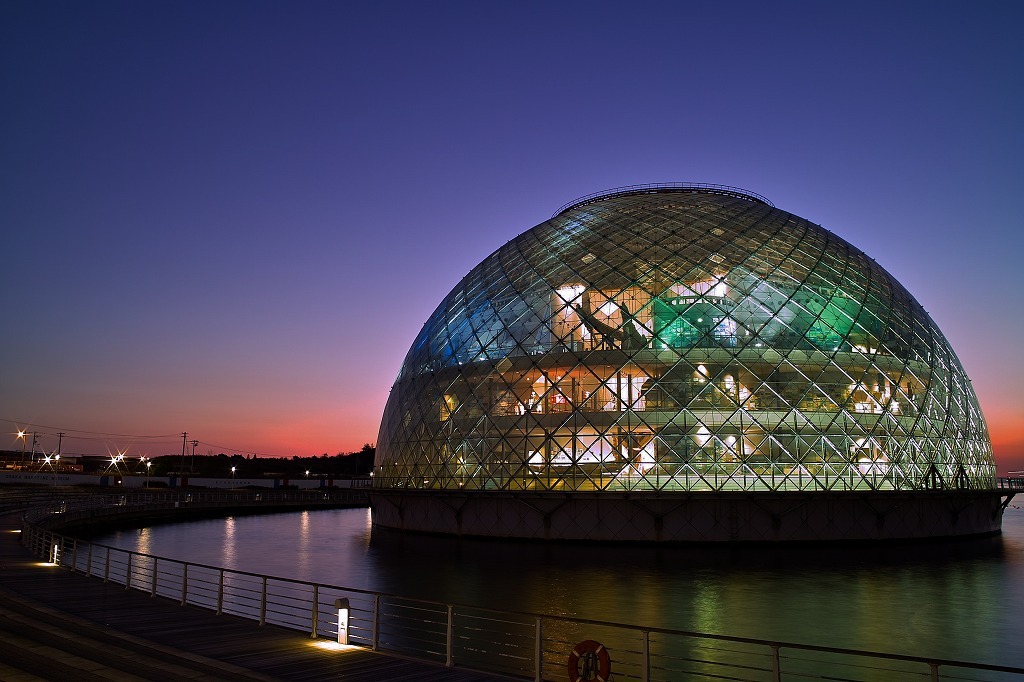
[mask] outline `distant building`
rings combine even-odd
[[[990,439],[971,383],[941,331],[911,294],[872,259],[840,237],[751,193],[720,186],[668,185],[625,188],[583,198],[499,248],[461,281],[427,320],[402,365],[383,416],[375,459],[373,512],[376,525],[459,534],[606,540],[811,540],[896,538],[998,532],[1001,518]]]

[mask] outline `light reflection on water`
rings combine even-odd
[[[229,567],[237,567],[235,546],[236,542],[236,519],[233,517],[229,517],[223,520],[221,553],[219,559],[210,563],[218,566]]]
[[[152,536],[152,529],[148,528],[143,528],[138,531],[136,543],[137,551],[144,554],[157,554],[151,546]]]
[[[122,531],[96,541],[183,560],[291,578],[451,602],[769,639],[1024,666],[1024,510],[1009,508],[1005,515],[1003,537],[960,542],[879,546],[751,548],[557,544],[445,538],[371,529],[368,509],[357,509],[237,517]]]

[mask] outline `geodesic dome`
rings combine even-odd
[[[918,302],[876,262],[834,234],[745,191],[716,186],[679,185],[625,188],[581,199],[499,248],[463,278],[432,314],[411,346],[386,405],[376,449],[375,488],[526,491],[645,490],[796,490],[993,488],[995,468],[985,422],[970,382],[945,338]]]

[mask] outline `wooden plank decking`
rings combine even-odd
[[[194,606],[181,606],[174,602],[93,578],[70,573],[67,569],[43,565],[19,544],[20,513],[0,516],[0,652],[0,681],[13,682],[44,680],[204,680],[322,680],[363,681],[484,682],[508,678],[414,661],[361,648],[331,649],[326,639],[315,640],[296,632],[227,615],[218,616]]]

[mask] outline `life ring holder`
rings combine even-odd
[[[576,645],[569,654],[567,668],[569,682],[608,682],[611,674],[611,660],[608,650],[600,643],[594,640],[584,640]]]

